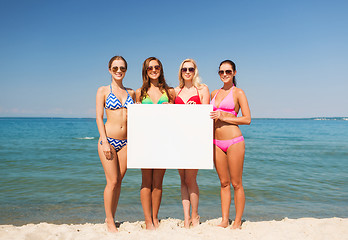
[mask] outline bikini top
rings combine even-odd
[[[229,94],[221,101],[219,107],[216,107],[215,103],[215,99],[218,94],[220,90],[216,93],[214,97],[211,101],[211,103],[213,106],[213,111],[222,111],[231,113],[237,116],[237,114],[234,109],[235,109],[235,103],[234,105],[233,95],[232,91],[234,86],[232,86],[232,87]]]
[[[201,101],[199,95],[198,89],[196,87],[197,93],[197,95],[195,95],[189,98],[186,103],[183,101],[181,97],[179,97],[179,95],[182,90],[182,88],[179,92],[176,98],[175,97],[175,102],[173,103],[178,104],[201,104]]]
[[[159,99],[157,103],[157,104],[161,104],[165,102],[169,102],[168,96],[167,95],[165,91]],[[147,93],[145,99],[144,97],[141,103],[144,104],[154,104],[154,103],[148,94]]]
[[[116,110],[120,108],[128,108],[126,107],[130,104],[134,104],[134,102],[133,100],[126,89],[125,89],[128,95],[126,100],[124,104],[122,105],[121,101],[118,99],[112,91],[112,88],[110,84],[110,92],[106,100],[105,105],[105,109]]]

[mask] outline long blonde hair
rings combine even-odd
[[[179,82],[179,88],[183,88],[185,85],[184,80],[182,76],[182,70],[184,63],[189,62],[193,63],[193,64],[195,68],[195,73],[192,80],[192,84],[197,88],[200,88],[202,84],[201,83],[201,78],[200,78],[196,62],[192,59],[185,59],[181,64],[179,68],[179,74],[178,72]]]

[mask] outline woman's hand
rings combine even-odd
[[[210,118],[216,120],[218,119],[223,120],[221,119],[222,117],[222,112],[220,111],[214,111],[210,113]]]
[[[228,121],[232,119],[235,119],[236,117],[235,115],[221,111],[214,111],[210,113],[210,118],[216,120],[224,121]]]
[[[102,148],[105,156],[107,160],[111,160],[113,159],[113,155],[112,153],[110,144],[107,142],[105,143],[104,141],[102,144]]]

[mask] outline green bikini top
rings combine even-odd
[[[169,102],[168,96],[167,95],[165,91],[159,99],[157,103],[157,104],[161,104],[165,102]],[[142,103],[143,104],[154,104],[152,100],[151,99],[147,93],[145,98],[143,98]]]

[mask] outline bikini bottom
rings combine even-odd
[[[228,140],[219,140],[213,139],[213,143],[217,146],[223,151],[226,153],[229,147],[234,144],[244,141],[244,137],[242,136],[241,136]]]
[[[107,137],[107,139],[110,145],[113,146],[116,151],[117,152],[121,150],[127,143],[127,139],[121,140],[111,138]],[[100,144],[102,144],[102,141],[100,141]]]

